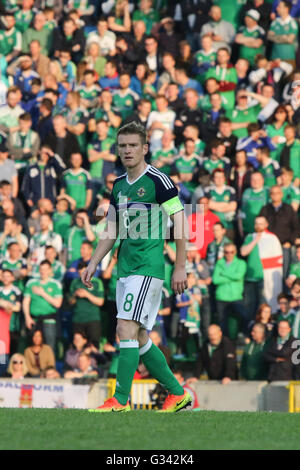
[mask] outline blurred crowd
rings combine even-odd
[[[89,262],[105,223],[105,216],[95,216],[99,209],[106,214],[115,178],[124,172],[116,147],[116,133],[120,126],[134,120],[144,125],[148,131],[149,151],[146,161],[173,179],[185,208],[190,230],[187,258],[188,288],[183,295],[173,296],[171,280],[177,247],[173,238],[166,240],[164,251],[166,277],[157,322],[151,335],[153,342],[161,347],[171,365],[191,381],[203,376],[226,383],[239,378],[250,380],[288,380],[299,377],[295,340],[300,339],[300,225],[299,221],[300,151],[300,93],[299,0],[174,0],[3,0],[0,6],[0,348],[1,357],[0,375],[80,379],[115,376],[118,357],[115,295],[117,276],[118,242],[98,267],[90,290],[81,283],[80,275]],[[149,377],[147,370],[140,364],[135,378]]]

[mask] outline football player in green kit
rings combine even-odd
[[[82,281],[87,287],[91,287],[91,279],[99,262],[110,251],[119,235],[120,243],[118,255],[116,300],[118,312],[117,333],[120,339],[120,353],[116,381],[116,390],[114,396],[93,412],[122,412],[131,411],[128,399],[134,374],[137,368],[140,358],[152,376],[160,382],[169,392],[163,407],[163,412],[175,412],[191,404],[191,397],[181,386],[170,370],[163,354],[152,342],[146,330],[152,330],[160,304],[165,269],[163,252],[165,235],[163,226],[168,216],[173,220],[176,243],[176,260],[171,284],[175,294],[182,294],[187,286],[187,278],[185,269],[186,257],[186,240],[184,235],[185,219],[182,205],[178,197],[178,191],[169,177],[145,162],[148,146],[146,142],[146,132],[143,126],[135,122],[131,122],[120,129],[117,137],[118,151],[126,172],[115,180],[112,192],[107,218],[107,238],[100,240],[89,264],[82,276]],[[163,211],[157,214],[157,209],[162,207]]]

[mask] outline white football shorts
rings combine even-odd
[[[116,300],[118,313],[117,318],[129,320],[133,320],[141,324],[141,326],[148,330],[152,330],[160,306],[162,293],[163,280],[149,276],[135,275],[131,275],[131,276],[119,278],[117,282],[116,291]]]

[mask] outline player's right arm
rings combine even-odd
[[[101,236],[94,253],[86,269],[83,273],[81,279],[84,285],[89,288],[92,288],[91,280],[96,270],[99,263],[106,255],[112,248],[118,236],[118,232],[117,223],[108,219],[106,229]]]

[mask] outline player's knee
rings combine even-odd
[[[120,319],[119,318],[116,331],[118,336],[121,340],[135,339],[136,340],[138,339],[138,335],[139,325],[135,322],[130,320],[126,320]]]
[[[139,331],[138,335],[139,347],[142,347],[148,342],[149,338],[147,331],[143,328],[142,327]]]

